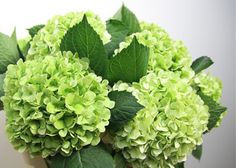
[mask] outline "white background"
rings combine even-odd
[[[200,163],[191,158],[187,161],[186,168],[235,168],[235,89],[235,8],[235,0],[154,0],[123,0],[128,7],[135,12],[139,19],[157,23],[167,30],[174,39],[182,39],[188,47],[194,59],[195,58],[204,55],[210,56],[215,62],[214,66],[210,69],[210,72],[222,79],[224,85],[222,103],[228,107],[228,114],[225,118],[221,127],[211,132],[211,134],[204,136],[204,152],[203,157]],[[28,33],[24,30],[36,24],[45,23],[51,16],[59,14],[64,14],[71,11],[78,11],[91,10],[98,14],[105,20],[114,14],[122,4],[121,0],[29,0],[8,0],[6,1],[0,0],[0,32],[10,34],[16,26],[18,37],[23,37]],[[25,168],[22,156],[12,149],[7,140],[4,133],[4,113],[0,112],[0,168]]]

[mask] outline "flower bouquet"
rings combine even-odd
[[[11,37],[0,33],[0,94],[6,117],[6,132],[10,142],[18,152],[26,152],[32,157],[39,156],[45,159],[48,168],[183,168],[187,156],[191,153],[199,160],[202,152],[202,135],[219,126],[227,108],[220,105],[222,86],[220,80],[203,71],[214,63],[209,57],[203,56],[193,61],[187,49],[182,42],[171,39],[167,32],[157,25],[144,22],[139,22],[133,12],[123,5],[115,15],[104,24],[99,17],[91,12],[71,13],[64,16],[55,16],[44,25],[38,25],[29,29],[29,36],[23,39],[17,40],[15,30]]]

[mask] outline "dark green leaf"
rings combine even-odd
[[[1,100],[0,101],[0,110],[3,110],[3,104]]]
[[[106,168],[114,168],[114,161],[112,157],[103,147],[99,146],[88,146],[90,147],[83,148],[79,151],[74,152],[71,156],[67,157],[63,156],[59,154],[53,157],[52,158],[50,162],[50,168]]]
[[[24,51],[20,49],[19,45],[17,45],[17,47],[19,54],[20,58],[24,59],[22,60],[25,61],[25,58],[29,48],[25,48],[27,49],[25,50]],[[23,54],[23,52],[24,52],[24,53]],[[25,52],[26,52],[26,53],[25,54]]]
[[[115,164],[115,168],[126,168],[126,162],[124,158],[121,153],[116,153],[114,157]]]
[[[38,33],[38,31],[42,29],[45,25],[41,24],[39,25],[37,25],[30,28],[28,30],[29,33],[32,38]]]
[[[177,163],[179,164],[175,165],[175,168],[184,168],[185,166],[184,167],[184,162],[180,162],[182,163]]]
[[[212,59],[206,56],[201,56],[203,57],[200,57],[193,62],[191,66],[191,67],[195,72],[196,74],[207,68],[213,64],[214,62],[211,60]]]
[[[19,51],[18,50],[16,38],[15,33],[13,33],[12,37],[10,37],[4,34],[0,33],[0,74],[5,73],[6,69],[7,71],[7,66],[10,64],[15,64],[18,60],[20,57]]]
[[[5,74],[0,74],[0,97],[1,99],[1,96],[5,95],[4,94],[3,86],[4,82]],[[1,110],[3,109],[3,105],[0,99],[0,111]]]
[[[117,20],[116,20],[111,19],[106,22],[107,28],[108,31],[111,36],[111,42],[105,45],[106,50],[110,58],[114,53],[114,50],[118,48],[120,43],[120,42],[124,41],[128,33],[128,29],[127,28],[121,21]]]
[[[198,160],[200,161],[201,159],[203,146],[201,145],[197,146],[196,145],[196,149],[192,151],[192,155]]]
[[[77,156],[78,158],[78,160],[80,160],[80,156],[79,152],[74,152],[71,156],[67,157],[63,156],[59,154],[58,154],[55,156],[53,156],[50,162],[50,168],[69,168],[69,166],[74,167],[75,164],[80,164],[80,162],[74,163],[69,162],[71,158],[72,157],[73,157]],[[79,168],[81,167],[76,167]]]
[[[134,82],[138,82],[140,78],[146,75],[148,62],[149,50],[149,49],[141,44],[139,44],[135,36],[131,43],[128,47],[124,49],[114,57],[111,58],[109,62],[108,72],[107,77],[111,83],[121,80],[124,82],[130,82],[130,83]]]
[[[126,6],[122,5],[122,6],[118,11],[113,17],[113,19],[121,21],[128,29],[129,30],[128,35],[132,34],[136,32],[139,32],[141,30],[140,27],[139,22],[137,18],[133,12],[129,10]]]
[[[207,127],[208,127],[208,131],[209,131],[216,126],[217,123],[222,113],[226,111],[227,109],[227,108],[222,106],[216,102],[210,97],[204,94],[200,91],[197,92],[198,94],[204,102],[204,104],[208,106],[209,107],[209,111],[210,115]]]
[[[73,53],[78,53],[80,58],[81,57],[85,57],[89,58],[90,62],[90,66],[95,72],[98,75],[104,76],[106,72],[107,62],[108,60],[106,52],[102,41],[99,36],[96,32],[89,24],[87,20],[86,16],[84,16],[83,20],[78,24],[68,30],[66,34],[63,38],[60,47],[61,51],[70,51]]]
[[[105,149],[100,146],[94,146],[96,147],[91,146],[82,150],[81,151],[81,159],[83,166],[83,168],[114,168],[115,166],[113,158],[110,153],[108,153]]]
[[[62,156],[63,155],[58,154],[54,156],[52,156],[50,161],[47,161],[47,163],[50,163],[50,168],[65,168],[65,166],[67,158]]]
[[[115,106],[112,110],[111,108],[111,116],[110,120],[109,129],[116,131],[123,127],[125,124],[134,118],[137,112],[143,108],[145,107],[141,105],[137,102],[137,100],[132,94],[132,93],[124,91],[112,91],[114,92],[110,92],[109,95],[108,95],[111,100],[115,101]]]

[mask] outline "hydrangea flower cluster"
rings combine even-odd
[[[60,51],[60,44],[63,37],[66,34],[67,30],[80,22],[85,14],[86,14],[89,23],[100,36],[103,42],[106,43],[110,40],[110,35],[107,33],[105,25],[100,19],[98,16],[91,12],[86,12],[76,13],[72,12],[64,16],[56,16],[49,20],[45,27],[43,28],[36,34],[31,43],[31,47],[28,52],[27,59],[34,59],[36,56],[37,60],[39,56],[43,57],[49,54],[55,53]]]
[[[145,108],[139,111],[135,118],[126,125],[125,125],[123,129],[117,132],[114,138],[114,144],[115,148],[120,149],[127,160],[132,163],[133,167],[162,168],[172,167],[177,163],[185,160],[187,155],[198,145],[202,143],[202,133],[207,130],[208,116],[209,118],[208,108],[192,88],[190,85],[190,80],[183,79],[180,73],[176,73],[169,71],[160,70],[158,74],[150,73],[142,78],[139,83],[134,83],[131,85],[120,82],[114,85],[113,90],[121,91],[126,90],[132,93]]]
[[[28,150],[33,155],[42,154],[43,157],[54,155],[59,152],[64,155],[70,155],[74,149],[78,150],[84,146],[89,145],[97,145],[100,140],[100,134],[105,131],[105,126],[109,125],[110,109],[114,106],[114,102],[109,100],[107,86],[109,82],[97,76],[93,73],[89,73],[87,62],[79,59],[70,52],[62,54],[45,56],[41,61],[33,60],[29,60],[23,63],[21,59],[16,65],[10,65],[6,74],[4,87],[5,95],[2,99],[7,118],[7,133],[11,143],[20,151]]]
[[[221,81],[217,78],[212,76],[209,74],[202,72],[198,74],[194,77],[194,84],[198,86],[205,95],[212,97],[215,101],[219,102],[222,95],[222,85]]]
[[[168,33],[164,30],[155,24],[151,24],[143,22],[140,24],[142,32],[139,32],[135,33],[127,37],[125,41],[120,43],[120,47],[116,50],[115,51],[115,55],[119,52],[123,50],[124,48],[128,47],[132,40],[135,35],[140,43],[148,47],[149,47],[150,51],[149,57],[148,68],[149,71],[157,72],[160,70],[169,70],[171,71],[182,70],[182,68],[189,68],[191,64],[191,57],[187,49],[181,41],[175,41],[170,38]]]

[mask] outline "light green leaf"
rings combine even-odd
[[[148,59],[149,53],[149,49],[141,44],[139,44],[136,38],[137,37],[134,37],[130,45],[115,56],[110,59],[109,64],[107,78],[111,83],[121,80],[124,82],[130,82],[130,83],[134,82],[138,82],[141,77],[145,75],[146,75],[147,71]]]
[[[222,106],[215,101],[210,97],[206,95],[200,91],[197,92],[198,94],[204,102],[204,104],[208,106],[209,107],[209,111],[210,115],[207,127],[208,127],[208,131],[209,131],[216,126],[217,122],[219,119],[222,113],[226,111],[227,109],[227,108]]]
[[[60,46],[61,51],[70,51],[73,53],[78,53],[80,58],[85,57],[89,58],[90,62],[90,66],[92,70],[94,70],[97,75],[99,75],[104,76],[106,72],[107,62],[108,61],[106,52],[102,41],[99,36],[96,32],[90,25],[87,20],[86,16],[84,15],[83,19],[80,23],[69,29],[63,38],[61,43]]]
[[[128,29],[129,31],[128,30],[128,35],[138,32],[141,30],[138,19],[137,18],[133,12],[129,10],[126,6],[122,5],[122,6],[113,17],[113,19],[121,21]]]
[[[38,32],[38,31],[42,29],[45,25],[41,24],[40,25],[36,25],[28,29],[28,31],[31,37],[33,38]]]
[[[124,91],[111,91],[108,96],[111,100],[115,102],[115,106],[112,110],[111,108],[111,116],[110,120],[109,129],[116,131],[123,127],[125,124],[134,118],[137,112],[143,108],[145,107],[141,105],[137,102],[137,100],[132,94],[132,93]]]
[[[206,56],[201,56],[203,57],[200,57],[193,62],[191,66],[191,67],[195,72],[196,74],[202,71],[202,70],[206,69],[214,63],[211,59],[212,58],[210,58]]]
[[[5,73],[6,69],[7,71],[7,66],[10,64],[15,64],[18,60],[20,58],[20,54],[18,50],[16,38],[15,33],[13,33],[12,37],[10,37],[2,33],[0,33],[0,74]]]
[[[17,49],[19,53],[19,57],[23,59],[24,60],[25,60],[25,56],[27,55],[24,55],[18,43],[17,37],[16,34],[16,28],[15,28],[11,36],[11,39],[17,43]]]
[[[200,161],[202,156],[202,152],[203,146],[202,145],[198,145],[197,147],[196,145],[196,149],[192,151],[192,155],[198,160]]]
[[[124,41],[129,31],[127,27],[120,21],[118,20],[111,19],[106,22],[106,26],[108,31],[111,36],[111,42],[105,45],[105,47],[109,57],[110,57],[114,54],[114,50],[118,48],[119,48],[119,46],[120,42]]]
[[[100,146],[90,146],[85,148],[84,148],[79,151],[74,152],[71,156],[67,157],[64,157],[58,154],[59,155],[54,156],[50,162],[50,168],[114,168],[114,161],[111,155],[104,149]]]
[[[126,163],[124,158],[121,153],[116,153],[114,157],[115,164],[115,168],[126,168]]]
[[[16,42],[17,42],[16,29],[17,28],[15,28],[11,36],[11,39],[15,41]]]
[[[30,38],[32,37],[28,37],[23,39],[18,40],[18,43],[19,51],[24,58],[27,56],[29,48],[30,48],[30,43],[32,39]]]

